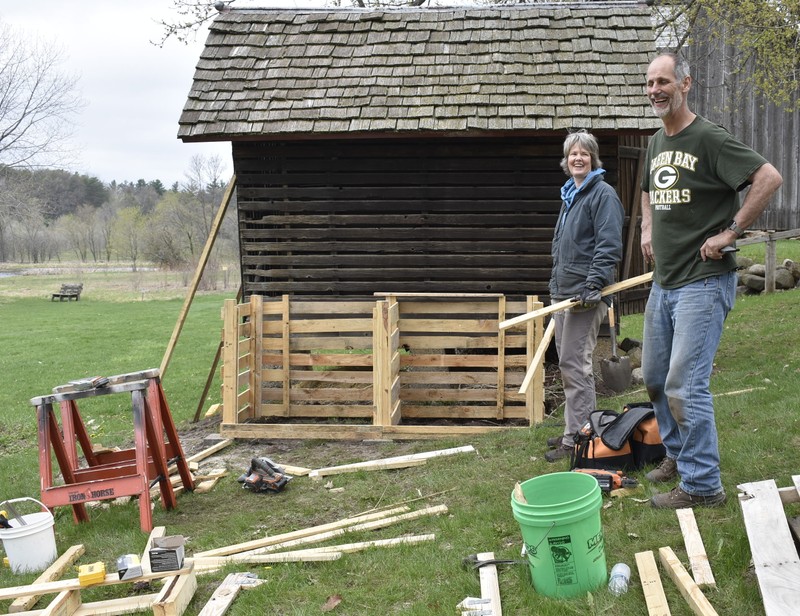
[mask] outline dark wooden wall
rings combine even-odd
[[[367,297],[376,292],[451,293],[501,293],[514,297],[535,294],[546,296],[551,263],[550,242],[560,203],[560,188],[566,178],[559,165],[564,134],[508,138],[364,139],[293,141],[233,142],[233,156],[236,176],[244,295],[274,296],[288,294],[315,297]],[[618,136],[598,136],[608,181],[616,186],[618,171]]]

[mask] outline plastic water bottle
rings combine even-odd
[[[609,591],[616,596],[622,595],[628,591],[628,586],[630,578],[630,569],[628,565],[624,563],[616,563],[611,570],[608,586]]]

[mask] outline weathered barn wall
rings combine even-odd
[[[508,296],[546,295],[550,269],[550,241],[560,202],[560,188],[566,178],[559,166],[563,136],[519,138],[392,139],[243,142],[233,143],[239,215],[244,295],[371,296],[374,292],[501,293]],[[601,137],[601,154],[610,184],[617,184],[617,136]]]

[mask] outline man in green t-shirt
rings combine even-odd
[[[692,82],[686,62],[675,54],[661,54],[648,66],[646,92],[654,113],[662,119],[663,127],[650,139],[642,181],[642,219],[641,250],[646,261],[653,264],[653,283],[645,313],[642,367],[644,381],[655,411],[667,455],[659,466],[646,475],[651,482],[667,482],[680,477],[680,483],[669,492],[653,495],[651,505],[657,508],[679,508],[722,505],[726,498],[720,476],[718,442],[709,382],[715,354],[719,344],[725,318],[734,304],[736,288],[736,262],[731,252],[725,252],[761,214],[782,182],[781,174],[760,155],[735,139],[724,129],[691,112],[686,101]],[[739,191],[750,186],[740,207]]]

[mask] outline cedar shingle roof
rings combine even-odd
[[[650,9],[635,3],[583,3],[531,8],[496,8],[385,10],[302,10],[236,9],[219,14],[213,22],[180,121],[178,136],[185,141],[228,140],[258,136],[418,131],[504,131],[559,130],[584,126],[593,130],[652,131],[660,125],[650,111],[644,92],[644,73],[655,51]]]

